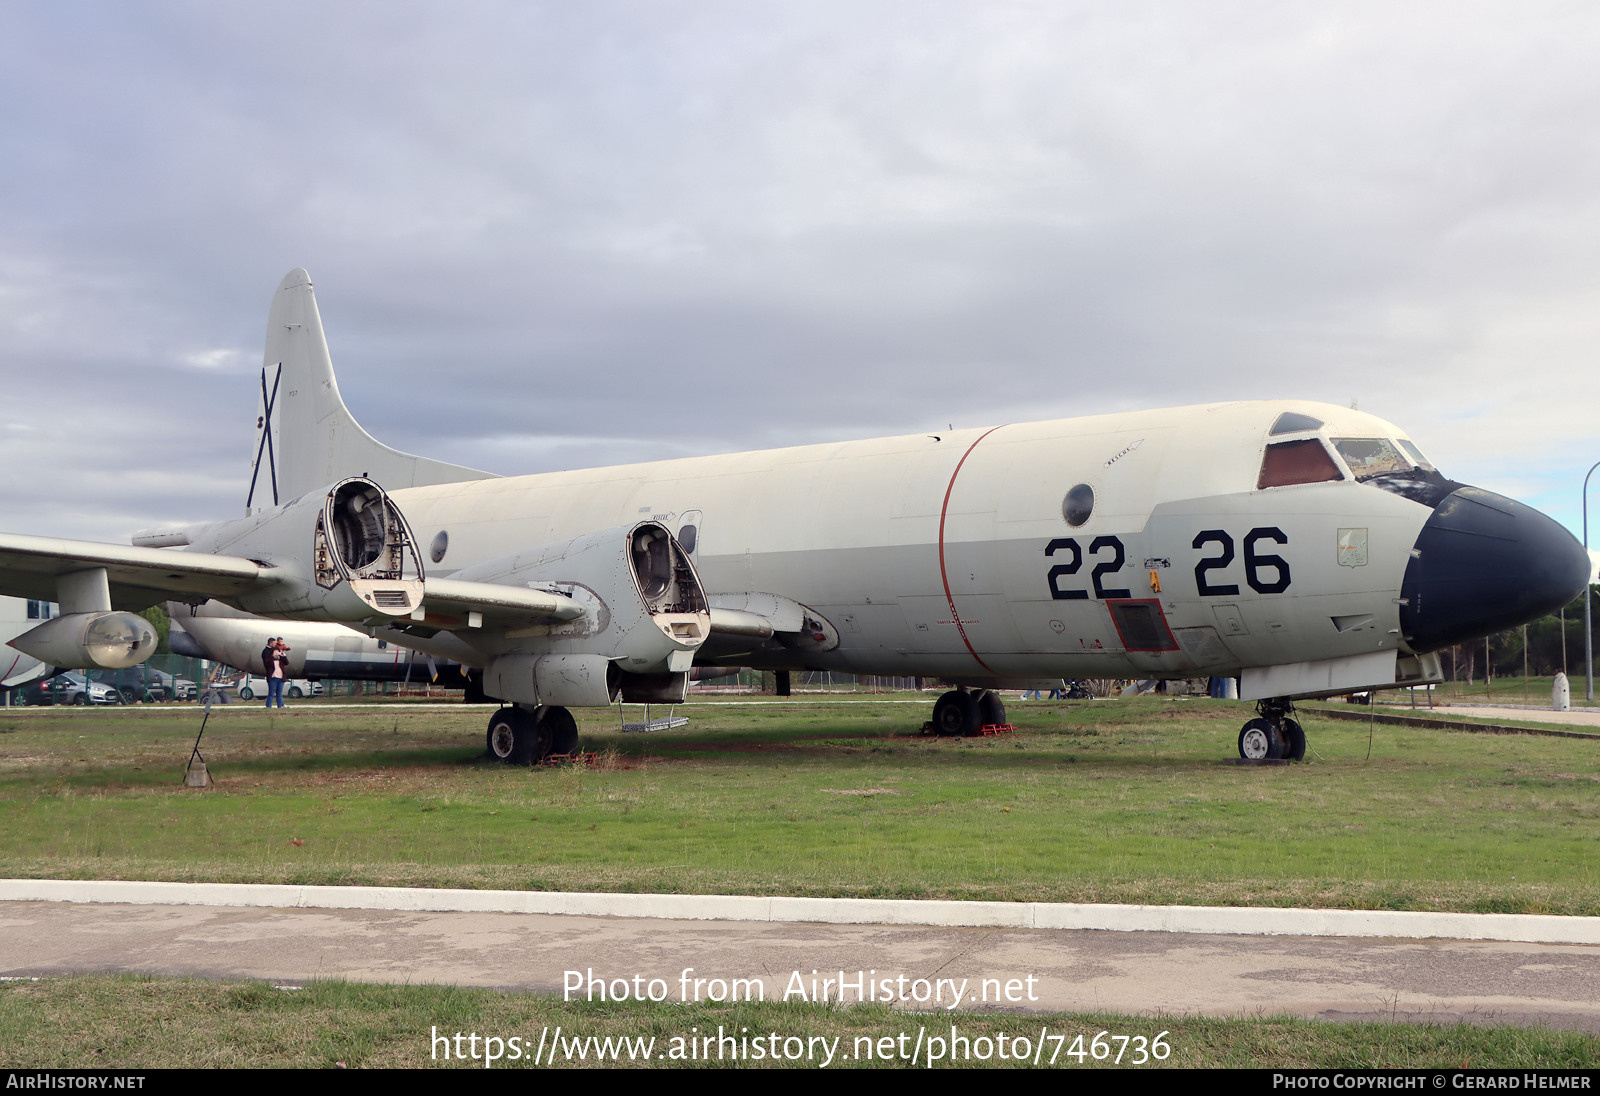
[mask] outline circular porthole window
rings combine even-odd
[[[1075,528],[1084,524],[1092,514],[1094,503],[1094,491],[1089,485],[1080,483],[1070,489],[1064,499],[1062,507],[1063,517],[1069,525]]]
[[[447,531],[441,530],[433,538],[430,547],[430,557],[435,564],[441,562],[447,552],[449,539]]]

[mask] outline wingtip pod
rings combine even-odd
[[[492,474],[404,453],[378,442],[356,422],[340,394],[309,272],[298,266],[283,277],[275,291],[269,312],[255,426],[250,487],[246,502],[247,512],[273,505],[348,476],[366,475],[390,489],[490,478]]]

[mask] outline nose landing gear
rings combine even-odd
[[[1290,699],[1280,697],[1261,700],[1257,705],[1258,717],[1247,722],[1239,732],[1238,749],[1241,758],[1250,761],[1283,760],[1299,761],[1304,759],[1306,747],[1306,736],[1299,723],[1290,717],[1294,710]]]

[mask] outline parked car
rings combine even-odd
[[[240,678],[237,688],[239,699],[247,701],[266,697],[268,693],[267,679],[257,674]],[[286,699],[301,699],[308,696],[321,695],[324,690],[321,682],[314,682],[307,679],[290,679],[285,682],[284,695]]]
[[[119,670],[95,670],[90,673],[91,679],[118,689],[124,703],[152,700],[157,701],[173,699],[186,700],[197,699],[199,686],[189,678],[175,678],[172,674],[142,665]]]
[[[54,677],[33,681],[17,687],[11,691],[11,704],[20,706],[35,705],[47,705],[67,702],[56,698]]]
[[[56,703],[76,705],[99,704],[119,704],[123,702],[121,693],[113,686],[87,679],[78,673],[62,673],[51,679],[54,689]]]
[[[118,689],[124,703],[161,700],[168,699],[170,675],[164,680],[158,671],[141,666],[136,666],[118,670],[93,670],[88,674],[92,680]]]

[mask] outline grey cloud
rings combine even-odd
[[[135,525],[235,512],[255,402],[255,367],[271,286],[292,265],[312,270],[344,390],[361,422],[391,445],[507,472],[1221,399],[1298,396],[1360,405],[1403,425],[1458,476],[1547,486],[1531,497],[1570,521],[1595,434],[1582,401],[1593,337],[1598,17],[1582,6],[1350,5],[1324,12],[1250,4],[820,4],[788,7],[712,4],[137,5],[11,6],[0,13],[0,96],[14,105],[0,151],[0,361],[8,391],[0,426],[49,423],[80,444],[25,443],[0,429],[9,529],[121,538]]]

